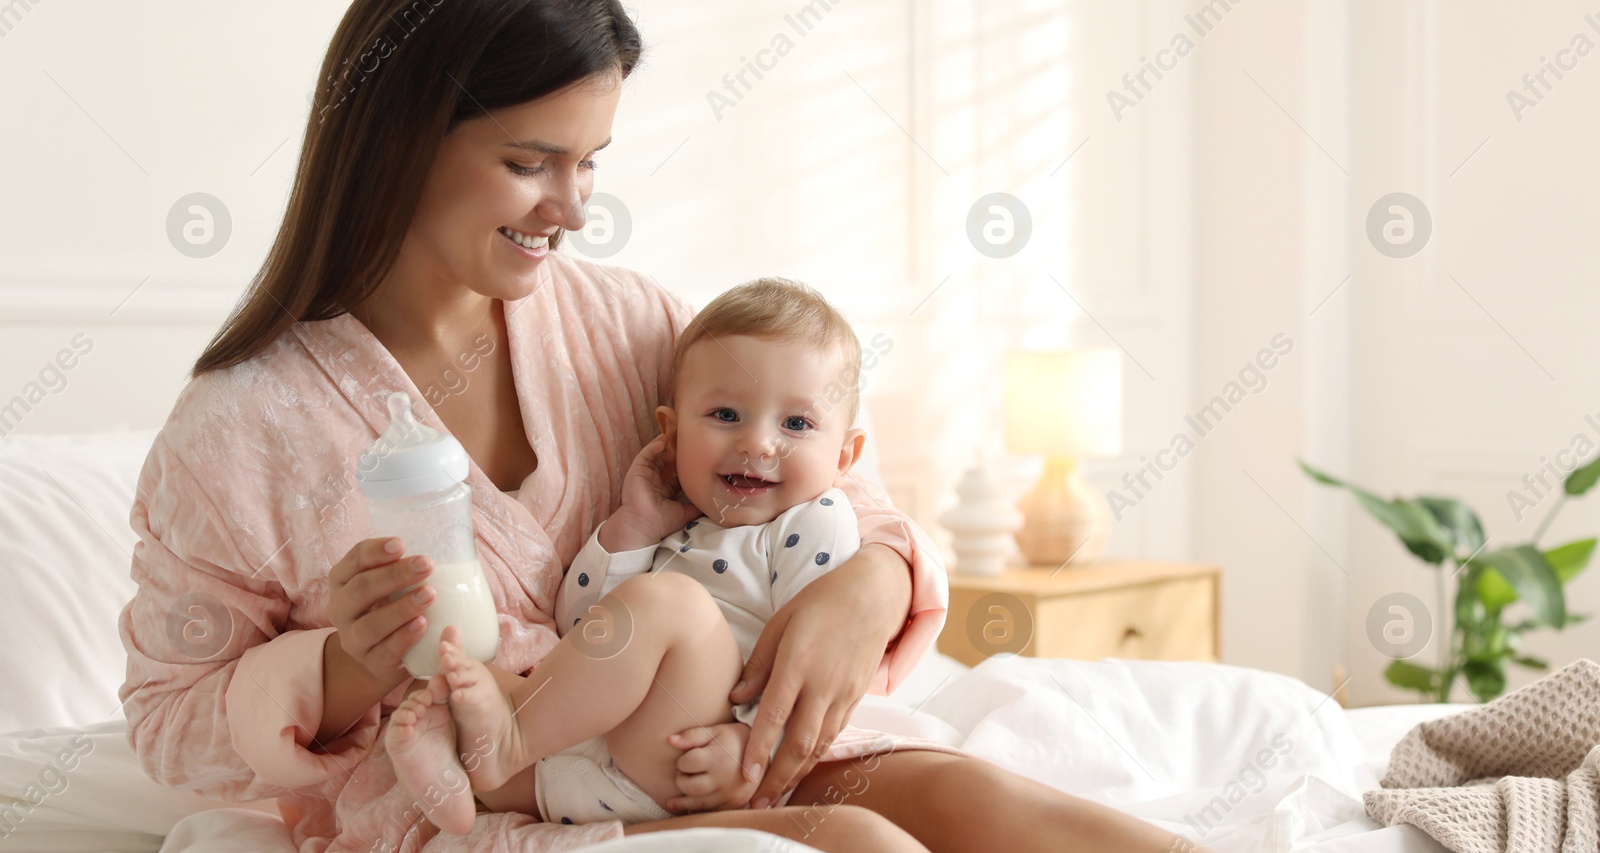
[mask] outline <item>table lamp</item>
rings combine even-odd
[[[1007,355],[1005,397],[1007,450],[1013,454],[1045,456],[1045,471],[1033,490],[1018,504],[1025,521],[1015,536],[1018,547],[1030,563],[1053,565],[1094,560],[1103,552],[1109,539],[1112,515],[1107,499],[1080,476],[1076,462],[1081,457],[1113,456],[1121,452],[1122,361],[1120,352],[1112,347],[1048,351],[1014,351]]]

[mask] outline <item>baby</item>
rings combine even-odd
[[[807,583],[848,559],[859,548],[858,519],[837,485],[859,458],[865,434],[851,427],[857,411],[861,345],[845,320],[812,289],[783,279],[762,279],[733,288],[709,303],[686,329],[675,351],[671,404],[655,411],[662,433],[641,451],[624,477],[621,507],[599,526],[566,572],[555,609],[561,643],[508,695],[486,666],[463,653],[454,627],[443,633],[440,670],[393,713],[385,737],[399,780],[437,826],[454,835],[470,832],[478,807],[464,785],[435,786],[433,779],[467,776],[473,793],[493,792],[497,811],[521,811],[551,822],[648,821],[672,816],[662,805],[681,791],[722,794],[725,806],[744,806],[761,779],[748,779],[739,768],[759,699],[734,708],[727,699],[766,622]],[[676,575],[698,580],[725,619],[718,620],[706,597]],[[698,735],[674,747],[668,738],[693,727]]]

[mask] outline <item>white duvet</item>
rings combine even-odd
[[[851,721],[856,725],[935,738],[1062,790],[1110,804],[1224,851],[1341,851],[1431,853],[1444,849],[1410,826],[1379,830],[1362,812],[1360,792],[1376,785],[1390,747],[1414,723],[1455,710],[1449,706],[1415,706],[1345,711],[1326,696],[1289,677],[1214,664],[998,658],[971,670],[933,653],[894,698],[867,697]],[[164,853],[294,853],[272,803],[226,804],[162,788],[144,777],[127,744],[121,718],[85,727],[41,729],[0,736],[0,851],[160,851]],[[597,851],[697,850],[742,852],[769,849],[770,836],[748,831],[700,830],[630,838],[593,848]]]
[[[1361,851],[1365,853],[1437,853],[1441,848],[1412,827],[1380,829],[1361,812],[1359,793],[1377,784],[1391,748],[1414,723],[1453,710],[1450,706],[1403,706],[1345,712],[1325,696],[1288,677],[1214,664],[993,659],[973,671],[932,651],[892,698],[866,697],[851,721],[856,725],[933,737],[1068,792],[1111,804],[1205,842],[1219,851]],[[0,660],[0,735],[0,851],[162,851],[166,853],[293,853],[273,803],[228,804],[162,788],[144,777],[127,744],[117,698],[125,657],[115,627],[121,607],[135,592],[127,567],[134,539],[126,520],[135,482],[154,432],[81,436],[9,436],[0,446],[0,648],[12,650]],[[637,836],[593,850],[770,851],[772,836],[728,829]]]

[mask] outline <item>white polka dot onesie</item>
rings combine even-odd
[[[860,547],[858,519],[843,492],[832,487],[818,497],[791,508],[766,524],[722,528],[710,517],[695,519],[654,546],[610,554],[598,544],[598,526],[566,572],[556,603],[557,630],[563,637],[599,599],[629,578],[651,572],[677,572],[695,577],[716,600],[735,638],[743,660],[747,661],[767,621],[810,582],[851,558]],[[583,823],[612,819],[634,822],[670,817],[619,771],[604,750],[601,737],[538,762],[537,792],[544,820]],[[740,722],[753,725],[760,698],[734,708]],[[597,764],[599,772],[586,769],[586,762]]]

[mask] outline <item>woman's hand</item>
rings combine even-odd
[[[761,695],[760,708],[743,757],[747,780],[760,782],[750,806],[764,809],[808,774],[848,720],[880,665],[887,644],[904,626],[912,597],[908,562],[886,545],[869,543],[839,567],[808,584],[767,622],[730,700],[737,705]],[[764,766],[780,736],[784,740],[769,769]]]
[[[657,436],[638,453],[624,478],[620,507],[601,528],[600,545],[607,551],[613,553],[652,546],[703,513],[692,504],[677,501],[680,488],[676,472],[675,451],[668,445],[664,436]]]
[[[358,543],[330,570],[328,614],[337,631],[335,637],[345,654],[363,667],[375,682],[396,686],[410,676],[402,669],[404,655],[420,640],[426,623],[422,614],[434,599],[434,591],[427,585],[392,602],[388,597],[406,587],[423,582],[431,574],[432,562],[424,555],[405,559],[403,542],[398,538],[371,538]]]
[[[686,750],[678,759],[676,780],[681,796],[669,799],[665,805],[668,810],[678,814],[746,808],[760,781],[748,781],[743,774],[741,760],[751,729],[743,723],[732,722],[708,727],[697,727],[669,737],[668,744],[676,748]]]

